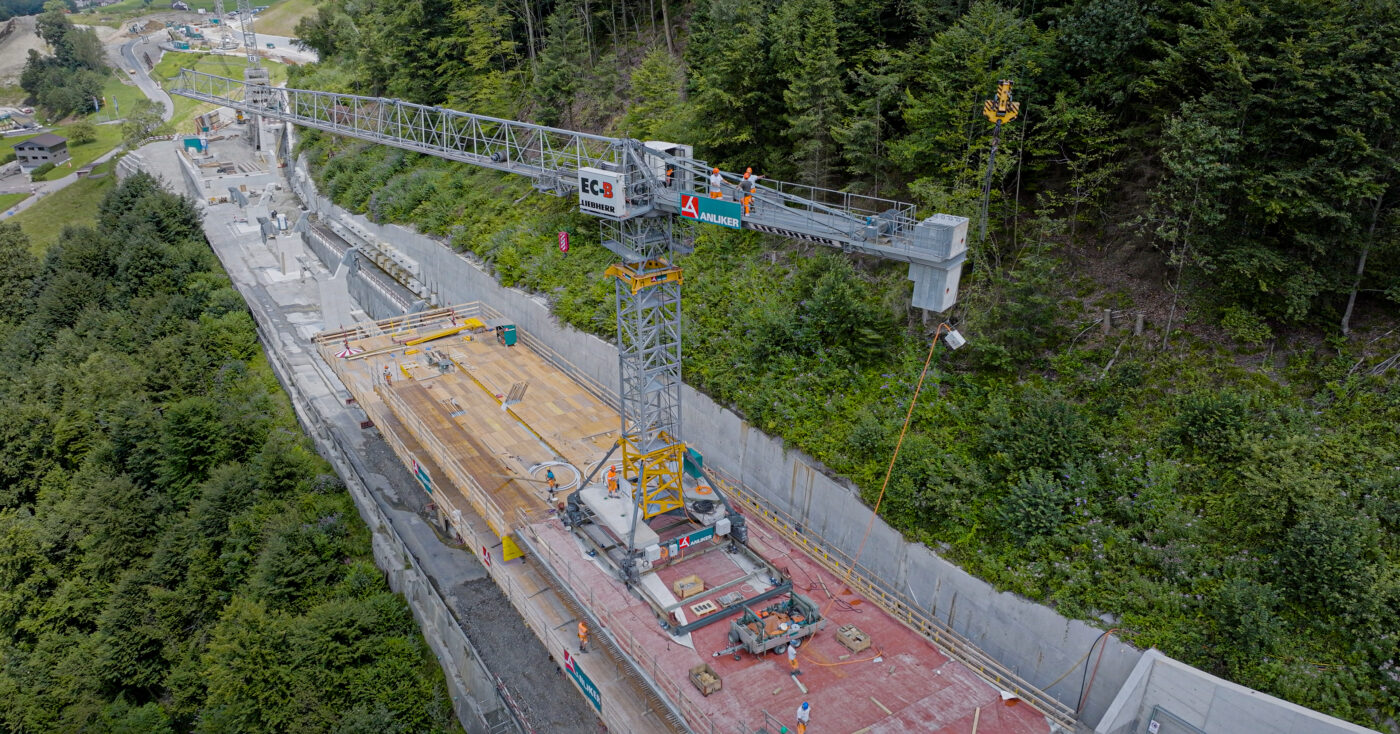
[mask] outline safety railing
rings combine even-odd
[[[545,538],[538,533],[533,524],[521,527],[521,535],[527,535],[525,546],[551,569],[566,593],[588,609],[598,620],[629,663],[643,676],[647,684],[680,712],[690,730],[702,734],[717,734],[721,731],[710,717],[688,693],[687,687],[680,685],[674,674],[664,671],[658,659],[638,641],[632,630],[635,623],[629,624],[618,619],[616,615],[597,602],[594,585],[578,577],[569,563],[565,562]]]
[[[942,649],[952,658],[963,664],[993,685],[1013,693],[1059,724],[1072,729],[1077,717],[1072,709],[1032,685],[1008,668],[982,651],[972,642],[892,588],[889,584],[808,529],[798,530],[800,523],[767,501],[748,491],[736,480],[720,471],[707,467],[725,492],[753,512],[790,542],[804,549],[808,555],[836,574],[852,588],[865,595],[888,613]]]
[[[358,138],[503,171],[520,173],[567,188],[575,186],[579,167],[619,168],[627,163],[619,139],[421,105],[398,100],[312,90],[269,88],[184,68],[169,93],[221,105],[315,129]]]
[[[405,428],[424,448],[478,513],[485,519],[493,532],[500,538],[512,531],[501,508],[497,505],[459,461],[456,456],[422,421],[393,390],[380,387],[376,391]],[[401,456],[406,461],[412,460]]]

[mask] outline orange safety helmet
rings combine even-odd
[[[752,173],[752,169],[751,167],[747,167],[745,173],[747,175]]]
[[[719,173],[719,171],[718,167],[714,167],[712,170],[712,173]]]

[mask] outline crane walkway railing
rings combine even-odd
[[[646,212],[652,203],[661,211],[679,215],[681,193],[707,196],[709,169],[704,161],[673,156],[647,147],[637,140],[589,134],[390,99],[322,91],[271,87],[186,69],[181,71],[170,93],[314,129],[529,177],[537,189],[563,195],[576,190],[580,168],[595,168],[627,174],[627,196],[639,204],[633,211]],[[915,243],[918,224],[914,204],[793,183],[765,179],[755,188],[753,211],[742,219],[743,227],[919,265],[947,268],[948,258]],[[739,202],[738,175],[726,174],[725,198]],[[676,170],[669,187],[664,173],[668,164]]]
[[[171,93],[303,126],[534,178],[537,186],[563,193],[573,188],[579,168],[592,167],[619,170],[628,163],[619,139],[588,134],[389,99],[313,90],[261,87],[242,81],[185,69],[180,74]]]

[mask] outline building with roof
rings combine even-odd
[[[28,172],[46,163],[58,164],[71,158],[67,149],[67,139],[51,133],[45,133],[17,144],[13,146],[17,160],[23,172]]]

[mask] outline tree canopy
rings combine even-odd
[[[389,591],[370,554],[369,536],[343,486],[310,446],[260,352],[252,319],[204,241],[198,213],[189,200],[164,192],[154,179],[142,173],[126,179],[103,199],[96,228],[71,228],[39,259],[16,224],[0,224],[0,408],[0,601],[0,726],[4,731],[259,732],[318,731],[439,732],[458,731],[439,667],[422,640],[403,600]]]

